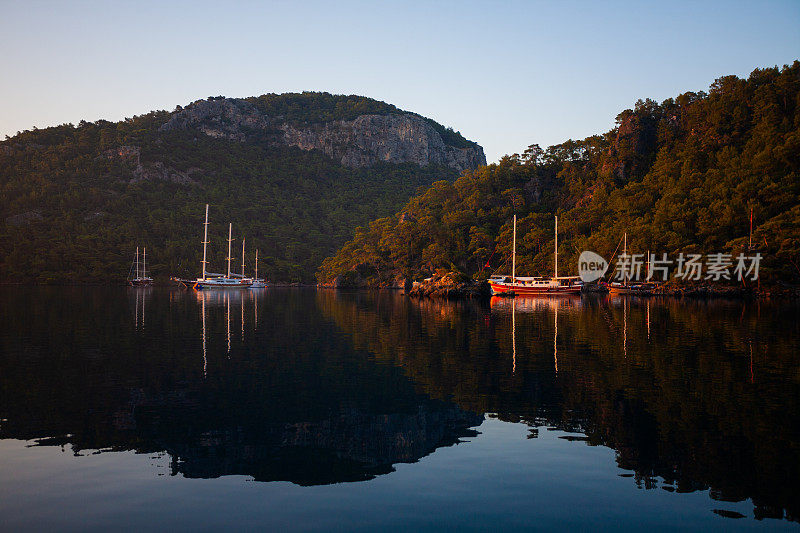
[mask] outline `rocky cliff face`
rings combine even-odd
[[[242,142],[255,135],[265,137],[269,142],[297,147],[303,150],[319,150],[347,167],[366,167],[379,162],[398,163],[410,162],[423,166],[431,164],[442,165],[461,171],[487,164],[483,150],[477,143],[466,143],[465,147],[448,144],[430,121],[413,113],[377,114],[364,114],[350,121],[341,120],[310,124],[295,124],[279,116],[267,116],[249,102],[239,99],[218,98],[195,102],[173,114],[169,121],[162,126],[163,131],[194,128],[209,136],[229,139]]]
[[[211,137],[240,141],[246,141],[248,132],[255,130],[266,130],[269,126],[269,121],[251,104],[245,100],[237,99],[218,98],[197,101],[174,113],[168,122],[161,126],[161,131],[167,131],[194,128]]]
[[[354,167],[369,166],[377,162],[401,163],[412,162],[421,165],[435,164],[447,166],[462,171],[486,164],[485,156],[481,147],[477,145],[461,148],[447,145],[439,134],[428,121],[415,115],[406,113],[393,115],[362,115],[352,121],[339,121],[315,125],[308,128],[299,128],[286,124],[280,126],[287,144],[306,150],[318,149],[347,166]]]

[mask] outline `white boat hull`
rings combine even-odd
[[[208,279],[204,280],[200,279],[196,280],[193,286],[195,290],[234,289],[247,289],[253,284],[252,280],[247,279],[229,278],[219,278],[217,279]]]

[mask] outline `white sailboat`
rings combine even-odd
[[[265,288],[266,286],[265,280],[258,278],[258,248],[255,255],[255,268],[254,273],[253,282],[250,288]]]
[[[206,267],[208,263],[207,258],[208,230],[208,213],[209,205],[206,203],[206,210],[204,226],[203,254],[202,267],[202,276],[194,280],[175,279],[184,286],[190,286],[196,290],[223,289],[244,289],[250,287],[253,279],[241,277],[235,277],[231,275],[231,244],[233,240],[232,235],[232,223],[229,223],[228,252],[227,261],[228,265],[227,274],[219,274],[207,272]]]
[[[146,265],[146,248],[143,249],[141,268],[140,269],[139,254],[139,247],[137,247],[134,260],[127,279],[128,284],[132,286],[148,286],[152,284],[153,280],[151,277],[147,276]]]
[[[628,273],[626,272],[621,282],[613,282],[608,285],[609,292],[613,294],[630,294],[633,289],[633,285],[629,286],[628,279]],[[627,232],[625,232],[624,235],[623,256],[627,258]]]
[[[490,277],[489,282],[493,295],[513,293],[515,295],[568,294],[576,294],[580,293],[582,286],[577,276],[558,277],[558,217],[555,218],[555,240],[554,263],[554,275],[550,277],[516,277],[515,272],[516,240],[516,215],[513,217],[512,271],[511,276],[501,275],[494,275]]]
[[[241,278],[232,276],[231,271],[231,266],[232,258],[231,254],[232,236],[232,223],[229,223],[229,228],[227,266],[227,275],[216,274],[212,274],[205,271],[206,261],[206,254],[207,236],[204,240],[204,248],[203,277],[197,279],[193,287],[196,290],[221,289],[242,289],[247,288],[252,284],[252,280],[248,278]],[[206,237],[207,235],[207,211],[206,213]]]
[[[657,282],[635,280],[632,282],[630,281],[633,274],[630,263],[632,256],[627,256],[627,231],[624,235],[623,256],[629,259],[628,267],[624,273],[622,281],[615,281],[608,284],[608,289],[610,294],[620,295],[622,294],[645,295],[652,294],[652,291],[657,288]],[[650,252],[648,249],[645,265],[647,275],[652,267],[650,260]],[[638,267],[637,267],[636,275],[638,279]]]

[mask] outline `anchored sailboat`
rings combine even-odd
[[[207,272],[206,268],[208,263],[207,258],[208,230],[208,215],[209,205],[206,203],[206,210],[204,226],[203,254],[202,267],[202,276],[194,280],[189,280],[173,278],[177,282],[185,286],[194,288],[196,290],[221,289],[242,289],[250,287],[252,283],[252,279],[243,277],[234,277],[231,273],[231,266],[232,258],[231,254],[232,236],[232,223],[229,223],[228,252],[227,261],[228,265],[227,270],[227,274],[217,274]]]
[[[558,277],[558,217],[555,218],[555,240],[554,263],[554,275],[550,277],[517,277],[515,273],[516,247],[516,215],[513,216],[512,271],[511,276],[501,275],[494,275],[490,277],[489,282],[493,295],[510,294],[518,295],[541,294],[576,294],[580,293],[582,286],[577,276]]]
[[[132,286],[148,286],[152,284],[153,280],[151,277],[147,276],[146,265],[146,248],[143,249],[141,267],[140,269],[139,254],[139,247],[137,247],[134,260],[127,279],[128,284]]]
[[[258,249],[256,249],[255,260],[255,268],[254,273],[253,282],[250,288],[265,288],[266,286],[265,280],[258,278]]]
[[[623,270],[622,281],[616,281],[608,284],[608,289],[610,294],[624,294],[649,295],[657,287],[657,283],[648,281],[642,282],[637,280],[632,283],[630,281],[633,274],[631,266],[630,262],[627,267]],[[627,261],[631,261],[632,257],[627,256],[627,232],[624,233],[623,256]],[[650,262],[650,252],[648,249],[646,264],[645,262],[646,274],[650,274],[652,266]],[[638,278],[638,266],[635,272]]]

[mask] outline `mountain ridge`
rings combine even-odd
[[[184,130],[194,128],[211,137],[242,141],[258,139],[308,150],[317,149],[347,167],[366,167],[379,162],[400,163],[411,162],[419,165],[440,164],[461,172],[487,163],[482,147],[463,138],[459,133],[442,127],[430,119],[389,106],[367,106],[356,115],[342,110],[308,120],[299,120],[288,114],[270,114],[270,107],[256,105],[267,95],[246,99],[216,97],[196,101],[173,113],[170,119],[158,131]],[[300,97],[317,93],[290,93],[291,97]]]
[[[356,226],[393,212],[417,190],[439,179],[454,179],[465,165],[476,166],[483,158],[482,148],[445,127],[377,100],[324,93],[294,93],[238,99],[214,97],[168,111],[155,111],[114,123],[102,120],[25,131],[0,142],[0,273],[1,279],[59,283],[123,281],[135,246],[146,246],[155,278],[196,275],[199,248],[195,238],[204,202],[212,204],[212,221],[233,223],[237,236],[246,236],[249,252],[260,249],[259,273],[277,281],[309,281],[324,256],[334,252]],[[352,125],[339,136],[339,142],[314,132],[325,130],[326,124]],[[222,263],[221,237],[212,226],[212,262]],[[418,129],[409,138],[399,130],[403,120],[413,120]],[[310,141],[285,142],[286,131],[312,136]],[[354,142],[356,135],[375,142]],[[356,123],[361,116],[374,117]]]

